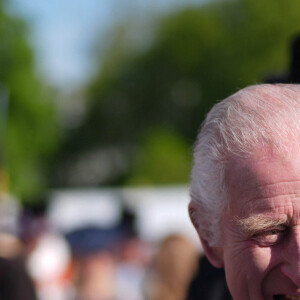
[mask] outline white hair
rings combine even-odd
[[[286,141],[299,139],[300,135],[300,85],[288,84],[262,84],[245,88],[215,105],[208,114],[199,133],[194,150],[194,163],[192,171],[191,186],[190,190],[191,200],[189,213],[192,221],[199,234],[203,238],[212,246],[221,245],[221,222],[224,209],[229,203],[225,178],[226,164],[233,158],[249,156],[257,148],[272,147],[276,152],[289,151],[286,146]]]

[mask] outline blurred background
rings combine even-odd
[[[0,259],[0,299],[109,300],[184,299],[197,266],[201,248],[187,215],[188,191],[193,145],[199,127],[210,107],[219,100],[248,85],[263,82],[299,82],[299,73],[299,1],[221,0],[59,0],[45,1],[23,0],[0,0]]]

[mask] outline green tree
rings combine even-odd
[[[58,129],[58,124],[56,121],[54,104],[50,98],[49,92],[38,77],[34,60],[34,53],[29,41],[29,32],[26,23],[21,19],[15,16],[9,15],[5,9],[5,1],[0,1],[0,37],[1,41],[0,50],[0,91],[2,104],[5,100],[4,94],[6,93],[8,102],[8,107],[5,113],[3,104],[1,115],[2,134],[0,142],[1,148],[1,169],[5,171],[9,177],[9,191],[18,196],[23,201],[29,201],[43,192],[47,184],[47,161],[55,148],[57,143]]]
[[[180,181],[188,181],[188,172],[181,166],[187,164],[185,152],[191,152],[191,146],[196,136],[197,130],[209,108],[218,100],[222,99],[242,87],[259,82],[273,71],[285,72],[289,61],[289,45],[293,36],[300,32],[300,25],[297,14],[300,3],[296,0],[281,1],[237,0],[229,1],[210,2],[200,7],[190,8],[164,16],[158,21],[153,22],[154,33],[150,38],[146,37],[142,38],[142,43],[137,45],[133,43],[125,27],[119,26],[105,56],[102,55],[99,70],[88,90],[88,105],[87,114],[82,126],[75,130],[67,141],[62,156],[63,165],[73,174],[72,165],[84,164],[84,157],[89,153],[96,153],[96,149],[107,149],[106,162],[112,166],[114,162],[114,156],[108,154],[112,148],[119,151],[127,165],[121,164],[113,166],[114,175],[101,177],[94,176],[93,184],[104,184],[138,182],[137,177],[142,178],[141,182],[166,183],[178,182],[178,178],[174,178],[174,173],[181,174]],[[149,131],[156,127],[157,137],[149,138]],[[174,138],[163,137],[165,132],[174,134]],[[164,156],[172,158],[173,168]],[[177,150],[185,144],[185,151]],[[102,166],[99,159],[98,169]],[[84,170],[82,177],[89,171]],[[175,137],[181,143],[174,142]],[[67,171],[64,178],[69,176]],[[160,174],[159,169],[165,171]],[[81,181],[77,178],[76,184]]]

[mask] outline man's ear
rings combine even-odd
[[[189,205],[189,212],[190,218],[198,234],[202,244],[205,253],[208,259],[211,263],[213,265],[218,268],[220,268],[224,267],[223,256],[223,251],[222,247],[216,247],[210,246],[208,242],[202,237],[201,236],[199,232],[198,216],[197,209],[198,209],[196,204],[192,201]]]
[[[211,264],[217,268],[223,268],[224,266],[223,254],[223,250],[222,247],[218,247],[210,246],[208,242],[200,236],[201,244],[202,242],[203,249],[207,258],[210,262]]]

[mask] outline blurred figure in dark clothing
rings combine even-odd
[[[300,83],[300,34],[293,39],[293,40],[291,44],[291,56],[290,65],[289,69],[288,74],[274,74],[267,76],[264,81],[266,83]]]
[[[23,262],[16,259],[12,260],[5,259],[0,257],[0,299],[3,300],[37,300],[37,299],[33,284],[26,271]]]
[[[292,51],[291,56],[292,54],[291,61],[289,77],[289,81],[292,83],[300,83],[300,36],[297,36],[294,40],[292,44]]]
[[[6,200],[4,196],[0,194],[1,206],[0,208],[1,212],[1,222],[6,217],[11,218],[16,217],[16,222],[1,223],[0,234],[0,300],[37,300],[37,296],[34,284],[30,276],[26,267],[26,246],[23,241],[17,234],[19,225],[17,220],[18,212],[13,210],[17,208],[10,199]],[[2,225],[6,223],[6,227]]]
[[[187,300],[233,300],[228,290],[225,278],[225,274],[224,269],[218,269],[212,266],[205,256],[202,256],[199,262],[199,267],[198,272],[192,281],[188,293]]]

